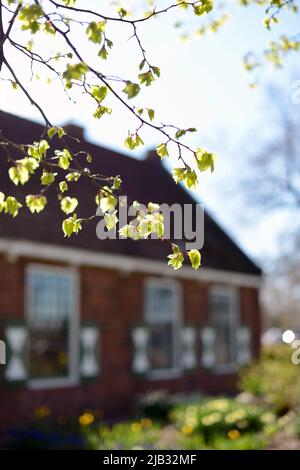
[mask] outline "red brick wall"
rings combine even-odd
[[[10,423],[18,423],[31,419],[36,408],[46,404],[55,415],[75,415],[87,408],[100,409],[106,414],[117,413],[127,410],[136,394],[158,388],[166,388],[172,391],[204,391],[216,393],[234,392],[236,376],[232,374],[214,374],[203,371],[199,365],[195,371],[183,374],[180,378],[167,380],[147,380],[134,376],[131,372],[132,355],[130,334],[133,324],[143,321],[143,282],[146,276],[139,274],[126,274],[115,271],[88,267],[79,267],[81,283],[81,316],[85,319],[98,319],[101,327],[101,374],[96,383],[61,389],[29,390],[25,387],[13,390],[2,384],[0,388],[0,428]],[[24,310],[24,268],[29,260],[19,260],[15,262],[9,262],[3,256],[0,260],[0,322],[8,318],[22,317]],[[192,323],[199,328],[208,320],[208,285],[196,281],[182,280],[184,316],[183,323]],[[252,328],[252,343],[253,353],[257,355],[259,348],[260,322],[257,290],[250,288],[240,288],[241,308],[241,321]],[[198,356],[200,361],[200,341],[199,335],[197,341]],[[3,366],[0,366],[0,374],[3,374]]]

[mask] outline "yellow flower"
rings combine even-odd
[[[209,415],[205,416],[201,419],[201,423],[205,426],[210,426],[216,423],[221,420],[221,414],[218,412],[216,412]]]
[[[238,439],[241,435],[239,431],[237,429],[233,429],[228,432],[228,437],[232,440]]]
[[[183,427],[182,425],[181,431],[183,434],[187,434],[187,435],[192,433],[194,429],[193,427],[188,425],[184,425]]]
[[[92,413],[88,412],[86,412],[79,416],[79,422],[82,426],[86,426],[91,424],[93,423],[95,419]]]
[[[211,409],[215,409],[219,411],[223,411],[227,409],[229,405],[229,403],[227,399],[221,398],[219,399],[214,400],[210,402],[209,403],[209,408]]]
[[[35,409],[34,414],[37,419],[42,419],[50,415],[50,409],[46,406],[42,406],[40,407]]]
[[[242,420],[246,417],[246,413],[245,410],[241,409],[238,409],[234,411],[225,416],[225,422],[231,424],[229,423],[234,423],[237,421]]]
[[[132,432],[140,432],[142,427],[140,423],[139,422],[135,422],[131,424],[131,428]]]

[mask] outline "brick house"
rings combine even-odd
[[[127,240],[98,240],[94,222],[90,222],[77,236],[65,239],[61,230],[62,216],[55,201],[56,195],[49,193],[46,209],[36,216],[23,209],[16,219],[2,213],[0,217],[0,338],[6,342],[6,365],[0,365],[0,428],[32,418],[34,409],[41,406],[48,406],[54,414],[75,414],[87,408],[100,408],[107,414],[118,413],[128,409],[135,395],[151,390],[164,388],[174,392],[204,391],[214,393],[234,392],[237,368],[259,353],[260,317],[258,297],[261,271],[237,246],[209,215],[205,212],[205,244],[202,250],[203,266],[197,273],[187,266],[176,272],[167,266],[166,257],[170,249],[157,240],[134,242]],[[187,204],[196,202],[181,186],[177,186],[156,157],[137,160],[94,145],[84,140],[81,145],[93,156],[93,160],[105,175],[121,175],[124,184],[122,189],[132,200]],[[26,143],[39,139],[42,129],[40,125],[0,111],[0,129],[6,137]],[[6,174],[8,163],[1,156],[0,189],[6,194],[13,192],[22,199],[23,186],[13,187]],[[80,202],[86,215],[95,211],[92,189],[83,179],[80,185]],[[38,181],[33,177],[28,184],[33,194],[37,193]],[[81,129],[73,127],[72,132],[83,138]]]

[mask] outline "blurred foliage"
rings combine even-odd
[[[250,367],[243,370],[240,375],[239,388],[256,396],[261,398],[268,404],[272,406],[277,414],[282,415],[287,411],[297,408],[300,402],[300,380],[299,367],[293,364],[291,360],[292,350],[290,345],[274,345],[263,348],[260,359]]]
[[[248,405],[242,404],[233,399],[225,398],[219,398],[205,399],[191,404],[182,404],[175,407],[171,413],[170,418],[181,432],[187,436],[201,435],[206,445],[219,448],[221,438],[225,438],[226,441],[234,441],[239,440],[245,436],[250,434],[257,433],[264,430],[265,426],[275,421],[275,415],[259,406],[251,404]]]
[[[155,445],[159,440],[161,429],[159,425],[146,418],[139,421],[133,421],[118,423],[110,427],[106,425],[101,425],[98,427],[90,428],[86,428],[82,431],[88,448],[95,450],[108,449],[115,450],[147,448],[148,449],[155,448]]]

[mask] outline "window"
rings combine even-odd
[[[76,339],[78,335],[77,323],[76,280],[75,272],[70,269],[47,267],[32,265],[27,270],[27,320],[29,331],[29,376],[33,381],[52,380],[69,380],[76,377],[77,361],[77,349]]]
[[[153,372],[173,371],[179,368],[179,332],[180,322],[179,313],[180,303],[178,285],[173,282],[161,280],[151,280],[146,283],[145,298],[145,318],[150,332],[149,339],[149,352],[150,370]]]
[[[228,366],[236,364],[237,360],[237,334],[238,306],[237,291],[234,289],[223,287],[214,287],[210,293],[210,302],[211,322],[214,329],[215,339],[215,364],[218,366]]]

